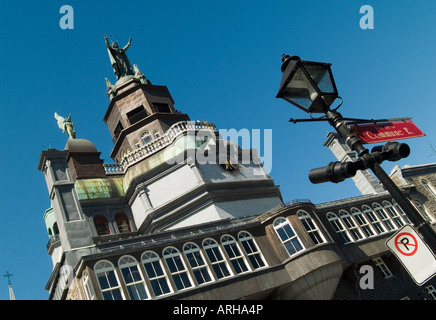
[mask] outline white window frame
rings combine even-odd
[[[193,283],[183,258],[178,249],[174,247],[165,247],[162,252],[163,259],[164,259],[174,283],[175,290],[182,291],[193,287]]]
[[[189,242],[184,244],[183,248],[183,252],[190,268],[194,276],[194,279],[197,285],[201,285],[206,284],[215,280],[214,277],[210,271],[209,267],[206,262],[205,258],[199,246],[193,242]]]
[[[389,215],[391,219],[397,226],[399,228],[405,225],[405,223],[394,207],[389,201],[385,200],[382,203],[382,205],[385,210]]]
[[[202,243],[203,250],[205,251],[207,259],[211,266],[217,280],[227,278],[233,276],[233,272],[229,266],[227,261],[217,241],[211,238],[205,238]],[[217,271],[221,272],[219,275]]]
[[[397,229],[396,224],[391,220],[389,215],[388,214],[384,209],[383,206],[376,202],[372,204],[372,207],[375,212],[384,225],[388,231],[392,231]]]
[[[151,291],[154,297],[158,297],[173,293],[173,289],[170,282],[169,283],[168,277],[166,271],[161,262],[161,260],[157,253],[153,251],[145,251],[141,256],[141,262],[145,268],[146,274],[151,286]],[[154,275],[150,273],[146,265],[146,264],[150,266],[154,274]],[[157,292],[155,288],[159,287],[161,293]],[[157,284],[158,286],[153,285]],[[168,288],[168,291],[165,289]]]
[[[373,259],[374,264],[377,266],[382,273],[385,279],[391,278],[393,275],[392,273],[386,264],[381,257],[378,257]]]
[[[107,300],[115,300],[114,292],[119,291],[122,300],[125,300],[125,296],[120,284],[117,273],[116,274],[115,268],[113,264],[107,260],[100,260],[95,264],[94,269],[103,298],[105,301],[105,294],[109,292],[112,298]],[[103,289],[101,285],[100,276],[102,274],[106,281],[109,286]],[[112,273],[117,285],[112,286],[110,278],[112,277]]]
[[[344,210],[340,210],[339,212],[339,216],[348,230],[354,240],[355,241],[359,241],[365,239],[365,237],[362,233],[358,225],[348,211]]]
[[[375,235],[376,233],[373,229],[371,225],[363,213],[358,208],[352,207],[350,210],[350,212],[353,217],[357,222],[363,233],[366,237],[371,237]]]
[[[129,255],[123,255],[118,261],[118,265],[129,295],[131,300],[138,300],[132,298],[132,293],[131,295],[129,287],[133,287],[139,297],[140,295],[139,291],[143,288],[145,292],[146,296],[143,300],[150,299],[151,297],[149,290],[145,282],[141,269],[137,260],[133,257]],[[123,269],[129,269],[130,277],[136,271],[140,278],[139,280],[132,277],[132,281],[126,278]]]
[[[94,300],[96,299],[94,290],[92,286],[92,284],[90,280],[89,273],[86,271],[84,271],[82,277],[82,282],[87,300]]]
[[[426,286],[425,289],[426,289],[428,294],[434,299],[432,300],[436,300],[436,290],[434,286],[432,285],[428,285],[430,286]]]
[[[235,274],[239,274],[251,271],[250,267],[246,261],[244,256],[235,238],[228,234],[224,234],[226,235],[221,236],[221,245],[223,246],[225,254],[229,260],[231,265],[235,273]]]
[[[252,269],[258,269],[266,267],[268,265],[254,238],[249,232],[245,231],[240,231],[238,234],[238,239],[242,247],[245,254],[250,262]]]
[[[332,227],[343,243],[344,244],[351,243],[353,242],[353,238],[349,235],[348,231],[343,224],[342,220],[335,214],[331,212],[328,212],[326,216]]]
[[[316,246],[317,245],[327,242],[324,236],[320,231],[319,227],[318,226],[314,220],[310,215],[309,213],[304,210],[300,210],[298,211],[297,212],[297,216],[305,229]]]
[[[366,218],[368,219],[372,226],[374,230],[377,234],[381,234],[387,232],[387,230],[383,223],[380,220],[380,219],[371,206],[367,205],[362,205],[362,210]]]
[[[278,217],[280,218],[275,219],[273,225],[277,235],[286,249],[289,255],[292,256],[301,252],[305,250],[305,248],[298,236],[292,227],[288,220],[283,217]],[[282,237],[280,233],[282,230],[286,238]],[[297,248],[298,245],[302,248]],[[288,228],[288,230],[285,229]]]

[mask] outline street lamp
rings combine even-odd
[[[282,55],[282,69],[283,75],[279,91],[276,97],[282,98],[308,113],[325,113],[338,96],[338,94],[329,63],[324,63],[304,61],[297,56]]]
[[[436,240],[434,231],[428,222],[421,215],[386,173],[380,165],[384,160],[396,161],[409,155],[410,150],[407,144],[395,142],[389,142],[382,147],[375,147],[371,153],[364,146],[360,139],[349,126],[345,119],[337,110],[340,105],[334,109],[329,108],[339,96],[332,73],[330,63],[303,61],[297,56],[282,55],[282,64],[281,69],[283,74],[278,93],[276,97],[281,98],[310,114],[319,112],[325,116],[308,119],[290,119],[291,122],[318,121],[328,121],[335,129],[350,148],[358,154],[357,161],[333,162],[326,166],[311,170],[308,177],[312,183],[332,182],[337,183],[355,175],[358,170],[370,169],[375,174],[382,184],[408,216],[432,249],[436,254]]]

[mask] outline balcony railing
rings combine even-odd
[[[173,143],[175,139],[186,132],[190,132],[194,133],[201,130],[207,130],[218,131],[213,123],[188,121],[181,121],[171,126],[165,134],[149,143],[126,154],[121,160],[120,164],[103,164],[105,171],[107,175],[122,174],[126,171],[128,167],[154,154],[163,149],[167,146]]]

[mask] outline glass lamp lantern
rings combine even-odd
[[[282,70],[283,74],[277,98],[282,98],[308,113],[324,113],[328,111],[330,106],[338,96],[337,90],[331,70],[331,63],[326,63],[303,61],[297,56],[282,55],[283,59]]]

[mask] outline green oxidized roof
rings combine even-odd
[[[123,197],[125,193],[123,186],[123,177],[108,177],[106,178],[78,179],[75,183],[75,187],[80,201],[81,200],[97,199],[106,198],[112,198]]]

